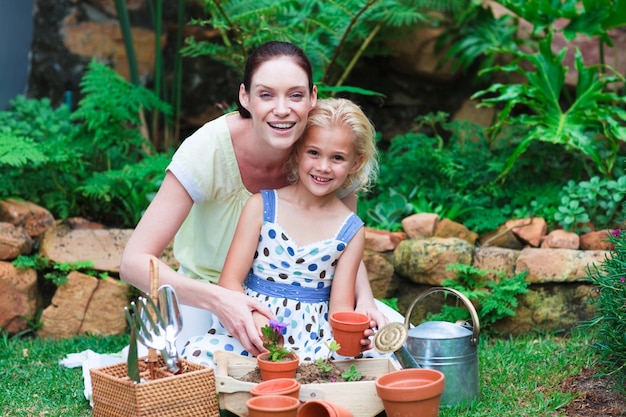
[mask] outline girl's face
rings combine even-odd
[[[349,174],[357,170],[362,161],[362,157],[356,154],[352,132],[345,126],[324,127],[318,126],[312,126],[299,144],[296,159],[298,166],[299,181],[315,195],[324,195],[333,193],[342,186]]]
[[[260,65],[252,76],[250,84],[250,93],[246,92],[243,83],[240,87],[239,95],[241,104],[251,113],[255,135],[261,140],[277,150],[289,150],[303,133],[309,111],[315,106],[317,98],[317,91],[315,86],[311,94],[308,87],[309,82],[306,72],[299,67],[291,58],[283,56],[268,61]]]

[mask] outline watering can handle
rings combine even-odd
[[[469,343],[474,346],[478,344],[480,329],[479,319],[476,311],[469,299],[457,290],[446,287],[434,287],[423,292],[413,301],[409,307],[405,316],[405,321],[404,325],[408,330],[410,323],[409,321],[412,310],[417,303],[418,302],[430,294],[438,292],[448,292],[452,293],[460,299],[464,303],[470,314],[473,326],[473,333]]]

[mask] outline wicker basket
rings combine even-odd
[[[162,357],[153,349],[148,349],[148,356],[138,359],[141,383],[135,383],[127,376],[127,362],[90,370],[92,386],[93,410],[93,417],[219,417],[219,413],[214,372],[212,368],[189,362],[181,358],[178,363],[181,370],[178,374],[173,374],[168,370]],[[158,261],[154,258],[150,258],[150,294],[153,299],[157,298],[158,275]]]
[[[218,417],[219,411],[213,369],[186,361],[182,358],[179,364],[183,372],[175,375],[168,371],[160,355],[155,371],[156,379],[150,379],[150,374],[145,358],[140,358],[140,376],[146,381],[136,384],[127,377],[127,363],[123,363],[90,370],[94,403],[93,412],[93,417],[146,417],[150,416],[167,417],[199,416]]]

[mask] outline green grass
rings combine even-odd
[[[478,349],[480,370],[480,399],[470,409],[442,408],[439,417],[462,416],[563,416],[562,407],[575,397],[560,390],[560,384],[569,376],[578,373],[593,362],[588,346],[592,340],[588,334],[576,331],[571,337],[560,337],[552,335],[530,335],[518,338],[504,339],[482,336]],[[91,409],[83,394],[82,368],[67,368],[57,363],[67,355],[89,349],[101,353],[118,352],[128,343],[128,336],[98,337],[92,336],[52,341],[35,338],[10,338],[0,337],[1,358],[0,363],[0,412],[2,416],[53,416],[75,417],[91,416]]]

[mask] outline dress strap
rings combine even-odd
[[[364,224],[364,223],[356,214],[352,213],[348,218],[342,228],[337,235],[337,239],[347,244],[353,237],[356,233]]]
[[[261,192],[264,204],[264,222],[268,222],[275,223],[276,194],[276,190],[261,190]]]

